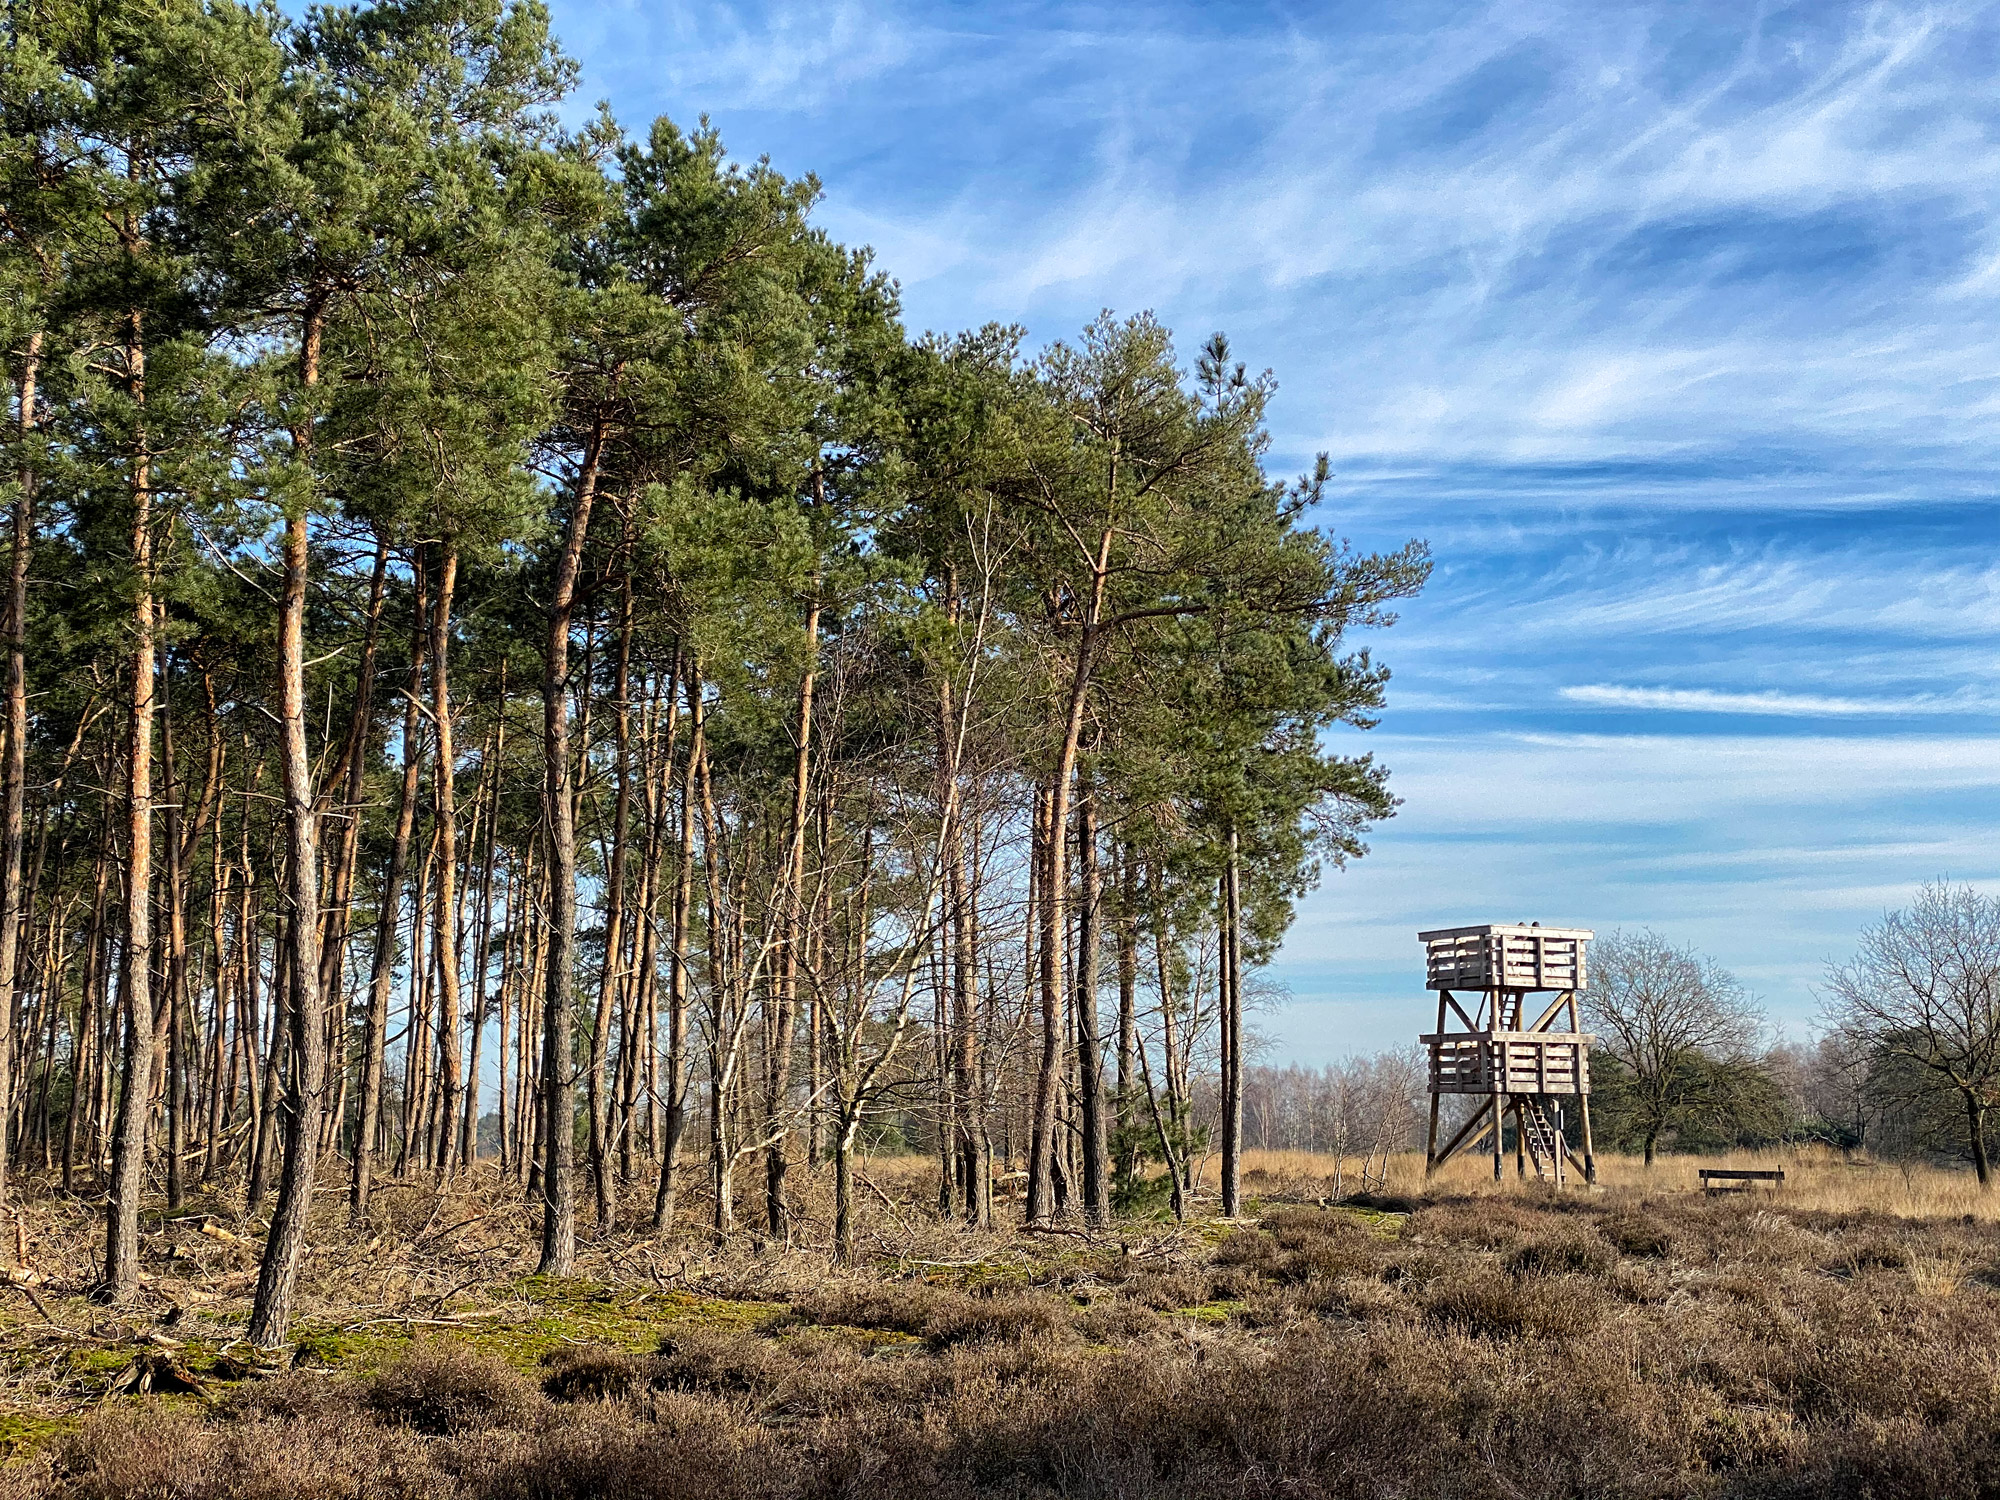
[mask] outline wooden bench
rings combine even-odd
[[[1785,1174],[1782,1170],[1700,1169],[1698,1175],[1707,1194],[1750,1191],[1753,1183],[1766,1182],[1776,1185],[1784,1182]]]

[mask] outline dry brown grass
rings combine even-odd
[[[1700,1194],[1700,1168],[1782,1169],[1787,1175],[1781,1192],[1788,1206],[1832,1212],[1877,1211],[1913,1218],[1970,1216],[2000,1223],[2000,1192],[1981,1193],[1970,1169],[1878,1161],[1865,1155],[1812,1144],[1758,1151],[1735,1151],[1697,1156],[1660,1156],[1650,1169],[1639,1156],[1613,1154],[1598,1157],[1599,1186],[1651,1195]],[[1513,1157],[1505,1159],[1503,1181],[1494,1183],[1490,1157],[1459,1156],[1426,1183],[1421,1153],[1400,1153],[1388,1159],[1386,1192],[1394,1196],[1418,1196],[1428,1191],[1508,1197],[1538,1190],[1532,1178],[1524,1185],[1517,1177]],[[1300,1151],[1247,1151],[1243,1163],[1246,1194],[1311,1199],[1326,1195],[1341,1164],[1330,1155]],[[1345,1158],[1344,1182],[1350,1189],[1359,1182],[1360,1158]],[[1198,1190],[1211,1196],[1216,1190],[1216,1165],[1211,1159]]]
[[[331,1213],[307,1272],[308,1325],[298,1370],[260,1379],[241,1360],[241,1249],[191,1224],[163,1224],[148,1243],[153,1297],[116,1318],[81,1301],[86,1210],[43,1203],[27,1216],[53,1329],[22,1298],[2,1323],[14,1421],[60,1425],[0,1472],[0,1492],[49,1500],[430,1496],[450,1500],[861,1496],[934,1500],[1068,1496],[1690,1497],[1912,1497],[2000,1494],[2000,1240],[1987,1213],[1907,1211],[1952,1200],[1950,1176],[1852,1171],[1804,1158],[1781,1191],[1710,1200],[1676,1185],[1686,1166],[1608,1171],[1603,1189],[1565,1194],[1447,1178],[1402,1212],[1315,1206],[1313,1159],[1257,1160],[1255,1223],[1124,1224],[1105,1234],[978,1235],[928,1218],[926,1171],[908,1162],[872,1164],[867,1267],[835,1273],[814,1236],[815,1199],[794,1245],[618,1233],[588,1241],[579,1283],[538,1283],[513,1192],[398,1189],[367,1235],[347,1234]],[[166,1352],[204,1388],[196,1397],[104,1396],[140,1349]],[[1855,1183],[1891,1188],[1867,1203]]]

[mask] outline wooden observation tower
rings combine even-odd
[[[1439,992],[1437,1033],[1421,1037],[1429,1052],[1430,1106],[1426,1175],[1463,1150],[1490,1147],[1496,1181],[1502,1175],[1505,1119],[1514,1116],[1516,1169],[1524,1178],[1531,1159],[1537,1176],[1561,1186],[1571,1165],[1594,1184],[1595,1168],[1588,1108],[1590,1037],[1579,1029],[1577,995],[1587,985],[1586,946],[1593,933],[1589,930],[1490,924],[1419,933],[1427,954],[1427,988]],[[1477,1095],[1481,1101],[1450,1140],[1439,1146],[1440,1106],[1444,1095]],[[1572,1096],[1580,1119],[1583,1157],[1570,1150],[1564,1132],[1564,1104]],[[1446,1030],[1453,1019],[1466,1029]]]

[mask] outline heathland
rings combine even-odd
[[[19,1248],[42,1279],[13,1297],[6,1323],[10,1492],[42,1496],[700,1496],[1871,1496],[1975,1495],[1991,1490],[2000,1448],[2000,1209],[1963,1174],[1790,1150],[1755,1159],[1788,1172],[1783,1187],[1709,1199],[1684,1161],[1606,1160],[1600,1188],[1560,1193],[1456,1168],[1425,1188],[1419,1160],[1393,1158],[1387,1191],[1327,1203],[1330,1162],[1300,1153],[1250,1153],[1245,1217],[984,1232],[937,1220],[935,1167],[915,1157],[865,1162],[859,1264],[833,1267],[825,1184],[803,1171],[792,1242],[626,1234],[583,1243],[575,1280],[538,1279],[519,1191],[479,1177],[462,1192],[386,1183],[366,1236],[327,1223],[304,1267],[297,1345],[283,1370],[243,1339],[258,1228],[218,1201],[151,1220],[144,1302],[117,1313],[87,1301],[95,1223],[85,1208],[42,1199],[22,1208]]]

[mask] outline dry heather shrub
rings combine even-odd
[[[627,1351],[609,1346],[564,1347],[543,1354],[540,1363],[548,1373],[542,1379],[542,1391],[552,1399],[565,1402],[623,1399],[644,1386],[651,1372],[644,1363]]]
[[[1134,1275],[1122,1284],[1121,1293],[1136,1305],[1157,1311],[1166,1311],[1201,1305],[1210,1298],[1211,1278],[1205,1274],[1193,1271],[1146,1271]]]
[[[1475,1338],[1503,1339],[1530,1338],[1571,1339],[1589,1333],[1597,1324],[1601,1310],[1590,1291],[1575,1283],[1543,1280],[1523,1280],[1487,1273],[1474,1273],[1438,1282],[1423,1293],[1420,1306],[1432,1321]]]
[[[292,1370],[241,1385],[230,1394],[222,1410],[236,1420],[292,1421],[319,1424],[367,1423],[372,1417],[355,1382],[318,1371]]]
[[[1491,1250],[1511,1248],[1544,1226],[1543,1216],[1534,1211],[1489,1198],[1450,1200],[1414,1213],[1405,1221],[1402,1232],[1407,1239],[1469,1246]]]
[[[765,1500],[799,1495],[807,1456],[738,1410],[687,1393],[658,1396],[645,1414],[614,1405],[580,1408],[571,1420],[549,1425],[533,1441],[499,1457],[478,1476],[480,1500]]]
[[[1641,1211],[1619,1211],[1604,1216],[1597,1224],[1598,1231],[1608,1243],[1622,1255],[1663,1260],[1673,1254],[1676,1243],[1668,1226],[1655,1216]]]
[[[1292,1284],[1349,1277],[1371,1277],[1380,1269],[1384,1248],[1379,1238],[1345,1215],[1310,1209],[1289,1209],[1267,1216],[1263,1223],[1282,1252],[1270,1272],[1281,1282]]]
[[[954,1295],[918,1282],[849,1282],[826,1284],[793,1298],[792,1308],[802,1319],[821,1324],[917,1334],[924,1328],[940,1299]]]
[[[940,1300],[920,1332],[933,1349],[968,1343],[1001,1343],[1053,1338],[1070,1330],[1061,1306],[1047,1295],[1016,1293],[977,1299],[959,1296]]]
[[[776,1391],[793,1372],[793,1363],[774,1341],[747,1333],[724,1330],[688,1330],[670,1335],[661,1341],[657,1356],[648,1366],[649,1382],[659,1389],[729,1396],[759,1396]]]
[[[1072,1326],[1084,1340],[1097,1344],[1124,1344],[1148,1337],[1161,1329],[1163,1323],[1155,1312],[1127,1300],[1105,1299],[1078,1309],[1071,1317]]]
[[[364,1495],[382,1500],[455,1500],[468,1492],[431,1462],[431,1446],[411,1432],[380,1429],[352,1404],[324,1407],[309,1418],[286,1421],[251,1415],[236,1421],[204,1422],[189,1410],[119,1404],[103,1410],[55,1443],[37,1483],[21,1491],[58,1500],[321,1500]]]
[[[430,1435],[459,1434],[527,1420],[533,1415],[536,1393],[525,1377],[501,1360],[456,1342],[436,1340],[420,1342],[367,1384],[368,1405],[385,1420]]]
[[[1381,1269],[1380,1276],[1385,1283],[1406,1287],[1423,1287],[1452,1274],[1460,1268],[1453,1260],[1430,1249],[1405,1245],[1398,1246]]]
[[[1318,1238],[1366,1235],[1370,1232],[1347,1215],[1318,1208],[1302,1207],[1280,1207],[1267,1212],[1260,1221],[1260,1227],[1272,1234],[1282,1248],[1296,1248],[1299,1244]]]
[[[1413,1328],[1370,1329],[1357,1338],[1304,1328],[1258,1346],[1211,1347],[1198,1354],[1123,1356],[1084,1362],[988,1408],[953,1407],[943,1420],[948,1440],[934,1462],[942,1479],[970,1479],[981,1493],[998,1495],[1315,1496],[1495,1497],[1501,1495],[1630,1494],[1620,1475],[1659,1476],[1676,1454],[1673,1425],[1651,1409],[1628,1412],[1617,1425],[1602,1421],[1604,1402],[1647,1401],[1620,1363],[1602,1359],[1602,1380],[1577,1382],[1575,1361],[1564,1356],[1561,1372],[1481,1345]]]
[[[1617,1259],[1614,1251],[1599,1239],[1573,1233],[1564,1233],[1530,1240],[1507,1253],[1503,1263],[1509,1272],[1518,1276],[1548,1276],[1569,1274],[1602,1275],[1611,1269]]]
[[[1829,1267],[1857,1274],[1872,1270],[1904,1270],[1910,1265],[1910,1254],[1904,1246],[1889,1238],[1872,1235],[1853,1244],[1845,1246],[1835,1255]]]
[[[1241,1267],[1264,1271],[1275,1267],[1280,1248],[1274,1236],[1259,1228],[1242,1228],[1229,1231],[1215,1246],[1211,1258],[1213,1264],[1225,1267]]]
[[[1852,1428],[1818,1431],[1785,1465],[1743,1472],[1722,1493],[1731,1500],[1938,1500],[1942,1497],[1991,1497],[1996,1493],[1995,1475],[2000,1455],[1992,1433],[1969,1429],[1962,1423],[1938,1428],[1902,1419],[1883,1422],[1863,1421]]]
[[[906,1332],[921,1337],[935,1349],[961,1343],[1004,1342],[1059,1334],[1069,1330],[1062,1304],[1046,1293],[1001,1291],[978,1297],[911,1282],[874,1286],[848,1284],[809,1293],[794,1302],[795,1311],[812,1321],[825,1324]]]
[[[1263,1285],[1262,1278],[1255,1269],[1232,1266],[1214,1268],[1207,1277],[1207,1295],[1194,1301],[1238,1301],[1249,1297]]]

